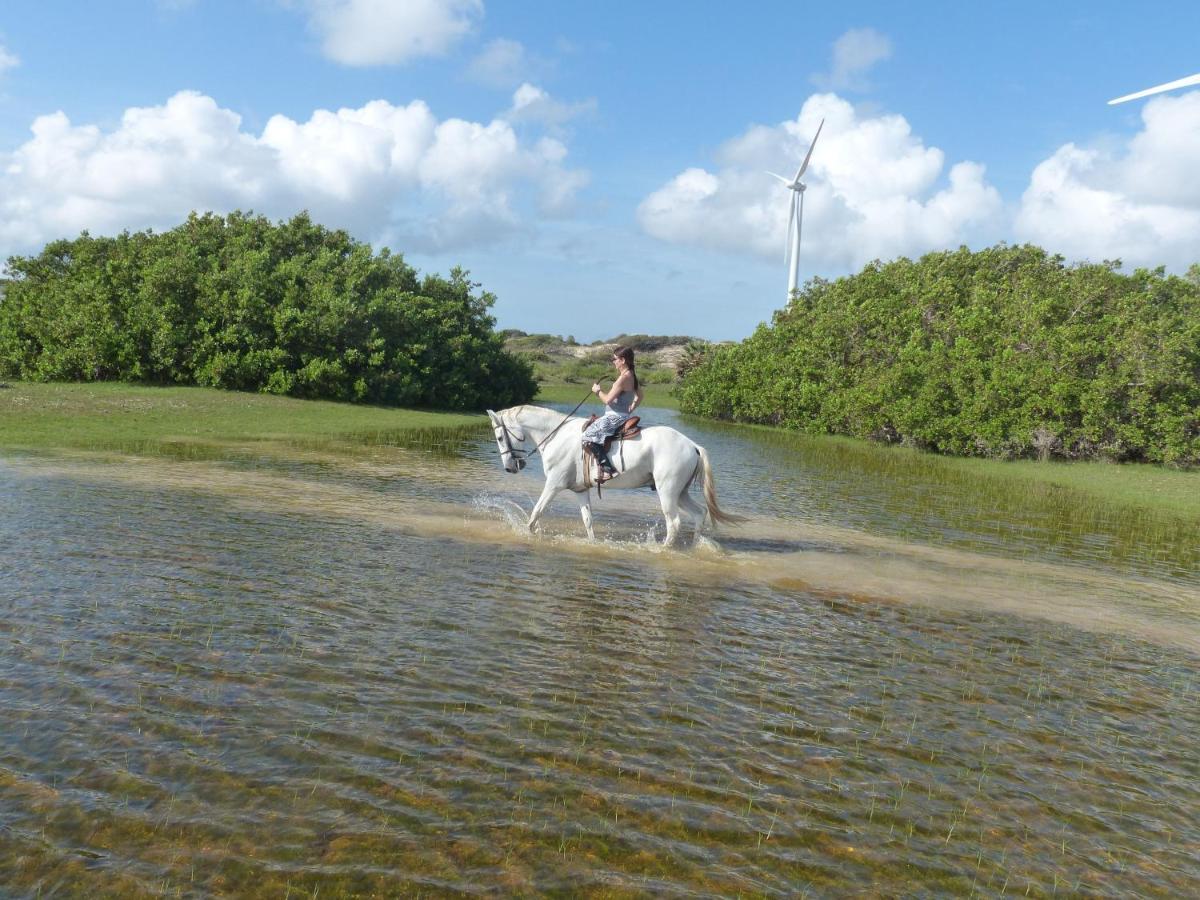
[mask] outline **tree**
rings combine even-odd
[[[856,275],[830,282],[814,280],[742,344],[715,349],[685,373],[679,392],[682,410],[708,416],[903,443],[944,453],[998,457],[1049,457],[1145,460],[1183,465],[1200,464],[1200,278],[1167,276],[1162,269],[1119,273],[1119,263],[1069,265],[1035,246],[999,246],[976,252],[962,249],[869,265]]]
[[[225,216],[191,214],[185,223],[160,235],[149,231],[108,238],[81,237],[49,243],[38,256],[10,258],[7,268],[14,277],[0,312],[0,372],[33,380],[110,380],[199,385],[324,399],[451,408],[479,408],[525,401],[537,390],[529,364],[505,352],[489,311],[495,299],[458,268],[448,277],[420,276],[400,256],[385,249],[378,253],[341,231],[325,229],[303,214],[281,223],[238,212]]]

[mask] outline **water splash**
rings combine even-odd
[[[481,493],[475,495],[471,501],[471,507],[476,513],[481,514],[486,518],[497,519],[503,522],[515,533],[521,533],[528,534],[528,513],[512,498],[492,493]]]

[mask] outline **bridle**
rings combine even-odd
[[[577,404],[575,408],[562,419],[555,428],[530,451],[526,451],[523,447],[515,449],[512,445],[513,438],[522,444],[526,439],[524,431],[518,436],[512,433],[501,415],[497,414],[496,417],[499,422],[499,428],[503,431],[504,449],[515,459],[519,472],[525,468],[528,460],[538,453],[548,442],[591,396],[591,392]]]
[[[527,459],[540,449],[540,445],[532,451],[527,451],[522,448],[513,448],[513,439],[522,444],[526,439],[523,431],[519,436],[512,433],[501,416],[497,416],[499,423],[499,429],[503,437],[503,448],[505,452],[512,456],[516,462],[518,471],[523,470],[527,464]],[[501,435],[497,434],[498,440]]]

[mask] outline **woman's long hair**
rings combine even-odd
[[[618,346],[613,353],[614,357],[621,358],[626,364],[629,371],[633,374],[635,393],[639,388],[639,380],[636,372],[634,358],[634,351],[632,347],[626,346]]]

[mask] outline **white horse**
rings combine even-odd
[[[713,521],[734,524],[744,519],[722,511],[718,506],[712,469],[705,449],[669,426],[648,426],[637,437],[613,442],[609,455],[619,474],[602,484],[604,489],[631,489],[651,485],[657,491],[666,523],[665,545],[672,545],[678,537],[682,510],[694,518],[697,534],[707,518]],[[547,482],[529,517],[528,526],[531,531],[552,499],[564,489],[574,493],[589,538],[595,538],[590,505],[591,459],[583,455],[581,433],[585,420],[579,417],[567,418],[553,410],[527,405],[489,413],[505,472],[515,474],[525,467],[527,458],[540,452]],[[697,478],[701,480],[706,506],[698,505],[688,491]]]

